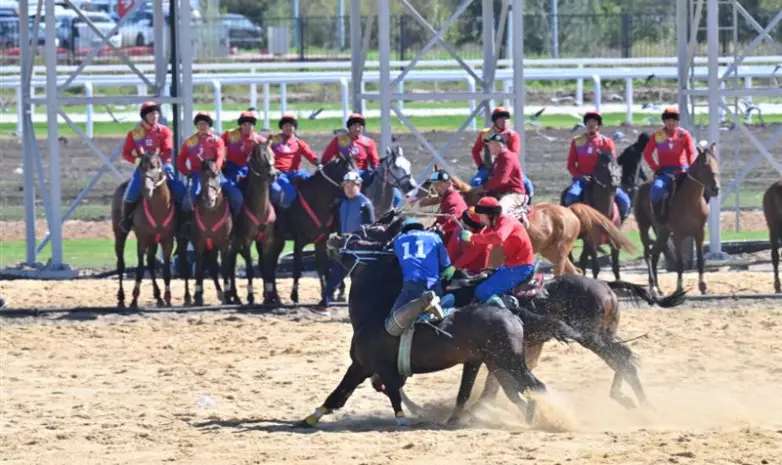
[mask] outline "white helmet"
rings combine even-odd
[[[343,184],[348,182],[352,182],[357,184],[361,184],[362,183],[362,179],[359,173],[355,171],[349,171],[344,175],[343,180]]]

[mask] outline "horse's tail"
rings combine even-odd
[[[631,253],[635,253],[636,247],[628,237],[607,217],[593,208],[585,204],[577,203],[568,207],[578,218],[581,224],[581,237],[590,239],[595,246],[599,245],[601,236],[606,237],[609,244],[617,249],[626,251]]]
[[[648,290],[642,286],[623,281],[605,282],[613,290],[622,290],[629,291],[631,298],[636,302],[643,301],[652,306],[656,305],[665,308],[670,308],[675,307],[683,303],[686,298],[686,292],[682,290],[678,290],[670,295],[662,298],[653,297]]]

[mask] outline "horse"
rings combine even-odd
[[[263,253],[264,259],[262,263],[264,286],[264,304],[279,304],[280,300],[276,284],[276,270],[278,259],[288,238],[294,240],[293,283],[290,298],[294,303],[298,303],[299,297],[298,291],[301,274],[301,257],[304,246],[311,243],[315,243],[315,258],[322,292],[325,288],[326,279],[329,273],[324,239],[338,226],[335,220],[337,203],[342,193],[341,183],[345,174],[355,168],[352,159],[340,154],[309,178],[299,183],[297,198],[289,208],[278,212],[272,239],[265,241]]]
[[[764,194],[763,201],[764,213],[769,230],[770,235],[771,255],[774,278],[774,288],[776,293],[782,293],[782,287],[779,276],[779,262],[780,260],[779,249],[782,244],[782,178],[771,186]]]
[[[411,343],[410,370],[413,374],[436,372],[461,364],[468,370],[477,372],[480,365],[485,363],[491,373],[501,371],[505,374],[498,379],[508,397],[526,414],[528,424],[534,423],[535,407],[534,393],[545,393],[546,386],[531,373],[524,360],[524,330],[522,322],[507,309],[485,304],[472,304],[449,313],[437,328],[422,326],[417,328]],[[400,340],[386,333],[384,322],[401,288],[401,271],[395,256],[392,252],[379,252],[372,261],[358,260],[358,253],[353,257],[356,261],[349,301],[349,312],[354,331],[350,350],[351,364],[340,383],[315,412],[299,423],[299,427],[314,427],[322,416],[343,407],[356,388],[373,374],[379,375],[385,385],[384,393],[389,397],[398,426],[406,424],[402,407],[401,389],[407,379],[398,370],[397,362]],[[460,387],[457,404],[449,422],[457,423],[472,389],[475,378],[464,378]],[[333,240],[349,253],[353,243],[360,237],[355,234],[346,234]],[[520,392],[527,394],[528,403],[521,398]]]
[[[650,138],[648,133],[642,132],[635,143],[625,148],[617,158],[617,162],[621,167],[622,171],[621,180],[621,187],[629,196],[632,204],[639,186],[639,182],[646,182],[648,178],[642,166],[643,158],[643,151],[647,144]]]
[[[222,263],[222,274],[224,278],[226,289],[231,285],[228,280],[229,272],[227,268],[231,231],[233,227],[229,203],[221,188],[221,176],[215,160],[211,159],[202,160],[202,165],[200,173],[200,182],[201,190],[194,203],[194,226],[191,231],[191,241],[194,247],[196,256],[194,304],[199,307],[203,305],[203,293],[204,265],[207,264],[216,289],[218,300],[222,303],[226,303],[225,295],[219,281],[219,263]],[[187,278],[185,284],[185,295],[187,300],[189,293]]]
[[[156,152],[143,154],[140,158],[140,170],[143,182],[142,193],[142,208],[136,208],[132,217],[133,230],[137,240],[138,264],[136,270],[136,276],[130,308],[137,308],[141,282],[144,274],[144,256],[146,252],[147,266],[153,286],[153,294],[158,306],[171,306],[171,297],[170,284],[171,276],[170,263],[176,229],[174,200],[167,183],[166,173],[162,166],[160,155]],[[125,299],[123,280],[125,268],[124,249],[128,233],[120,228],[122,205],[122,196],[129,181],[125,181],[115,192],[112,204],[112,220],[115,242],[115,250],[119,280],[119,289],[117,293],[118,307],[123,308]],[[163,297],[156,281],[155,268],[156,261],[155,256],[159,244],[162,248],[164,264],[163,273],[165,289]]]
[[[247,304],[254,304],[253,280],[254,276],[250,245],[254,243],[259,256],[259,270],[263,265],[263,250],[266,244],[271,242],[274,226],[276,220],[275,211],[269,199],[270,185],[278,173],[274,165],[274,155],[266,142],[255,144],[248,160],[248,174],[245,180],[246,186],[242,213],[238,218],[234,229],[226,266],[229,273],[229,285],[226,289],[226,300],[231,303],[242,304],[237,294],[235,269],[237,255],[241,254],[245,262],[248,283],[247,296]]]
[[[650,291],[662,294],[658,283],[657,268],[660,254],[666,245],[669,235],[673,236],[677,270],[677,291],[683,288],[683,271],[682,244],[687,237],[693,237],[695,241],[699,279],[699,289],[702,294],[706,294],[707,288],[704,278],[703,244],[706,224],[709,212],[707,201],[712,196],[718,196],[720,187],[718,161],[716,153],[716,143],[707,148],[697,147],[698,156],[687,174],[676,179],[673,184],[673,191],[668,201],[668,213],[665,226],[661,231],[655,230],[656,238],[652,249],[648,230],[655,226],[650,197],[651,181],[644,184],[639,188],[634,207],[634,214],[637,223],[644,252],[644,258],[647,265]]]
[[[616,190],[620,185],[620,168],[610,151],[600,151],[594,173],[591,182],[584,187],[583,200],[584,204],[588,205],[612,221],[617,228],[621,227],[621,222],[615,200]],[[597,279],[600,268],[597,249],[605,240],[605,236],[587,233],[591,231],[595,232],[595,228],[582,228],[583,249],[579,261],[579,267],[586,273],[587,258],[591,258],[593,277]],[[619,261],[619,248],[611,244],[611,251],[612,269],[616,280],[620,280]],[[567,193],[567,189],[562,192],[561,201],[564,205],[564,200]],[[582,227],[590,220],[582,221]]]
[[[374,176],[374,181],[366,188],[364,193],[370,200],[375,208],[376,213],[381,214],[396,206],[394,205],[395,189],[397,189],[404,193],[409,192],[415,188],[415,180],[411,174],[411,163],[405,156],[402,147],[397,146],[387,148],[386,155],[381,159]]]

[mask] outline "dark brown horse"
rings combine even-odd
[[[278,212],[273,238],[265,243],[266,247],[263,252],[264,304],[277,304],[281,302],[276,285],[276,270],[279,257],[283,250],[286,240],[292,239],[294,243],[293,282],[290,298],[295,304],[299,301],[298,286],[302,272],[301,258],[304,245],[314,243],[316,265],[319,275],[322,292],[329,272],[325,240],[330,232],[337,231],[336,210],[342,191],[341,183],[345,174],[354,168],[353,161],[340,154],[311,177],[298,183],[298,196],[289,208]]]
[[[273,232],[276,219],[275,212],[269,198],[270,186],[277,174],[274,164],[274,156],[266,141],[255,145],[248,159],[248,174],[245,180],[246,186],[243,209],[237,220],[226,267],[229,273],[229,284],[226,288],[226,300],[232,303],[242,304],[237,294],[235,269],[237,255],[241,254],[245,262],[248,283],[247,296],[247,304],[254,304],[253,284],[254,272],[251,255],[251,245],[254,243],[259,256],[259,270],[263,266],[263,248],[273,240]]]
[[[136,277],[130,306],[134,308],[138,306],[141,282],[144,274],[144,258],[146,253],[148,271],[152,280],[154,297],[158,306],[171,306],[170,282],[171,278],[170,262],[176,228],[175,215],[175,206],[172,194],[168,187],[166,173],[162,166],[162,161],[158,153],[147,153],[140,157],[140,170],[142,181],[142,208],[135,208],[132,219],[132,228],[137,240],[138,264],[136,270]],[[124,182],[115,192],[112,204],[112,221],[115,240],[115,250],[119,280],[119,289],[117,293],[118,307],[124,307],[125,298],[123,280],[125,268],[124,257],[125,242],[128,234],[120,228],[122,205],[122,195],[128,183]],[[162,297],[156,280],[155,267],[155,255],[159,244],[162,249],[164,264],[163,272],[165,291]]]
[[[780,179],[769,188],[765,193],[763,199],[764,212],[770,235],[771,255],[774,277],[774,288],[776,293],[782,293],[782,287],[779,276],[779,264],[780,258],[779,249],[782,244],[782,179]]]
[[[228,261],[232,223],[229,203],[221,188],[221,176],[215,160],[209,159],[203,161],[200,173],[200,192],[194,202],[193,225],[191,232],[191,240],[196,254],[194,305],[203,306],[203,281],[205,272],[204,268],[205,262],[209,267],[210,273],[216,288],[218,299],[221,303],[226,303],[224,293],[219,281],[219,262],[224,266],[222,272],[227,288],[228,282],[228,273],[225,266]],[[187,301],[189,294],[187,280],[185,285]]]
[[[650,197],[651,182],[646,183],[640,187],[634,205],[634,213],[644,251],[644,256],[648,269],[650,291],[662,294],[658,281],[657,268],[660,255],[671,234],[676,254],[678,279],[677,290],[683,289],[683,270],[682,245],[686,237],[692,237],[695,241],[699,279],[699,289],[702,294],[706,293],[707,287],[703,277],[704,269],[703,247],[705,228],[709,213],[707,198],[719,195],[720,182],[716,145],[712,144],[709,148],[704,149],[697,147],[698,155],[688,174],[673,181],[674,192],[668,201],[668,211],[665,227],[660,231],[655,230],[656,238],[652,248],[648,229],[655,227]]]

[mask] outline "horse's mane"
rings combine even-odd
[[[214,159],[205,159],[202,163],[202,171],[208,172],[210,175],[215,176],[219,175],[219,171],[217,168],[217,161]]]

